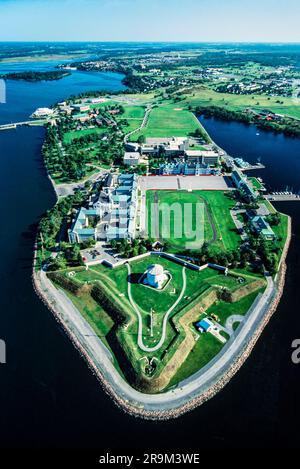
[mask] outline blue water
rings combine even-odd
[[[68,338],[33,291],[31,282],[32,248],[36,224],[43,213],[54,204],[55,198],[41,159],[40,151],[44,133],[43,128],[21,128],[0,133],[0,207],[1,219],[0,242],[0,336],[7,344],[7,365],[0,365],[0,425],[1,447],[96,448],[103,454],[109,448],[141,448],[165,451],[187,448],[199,451],[203,448],[217,448],[243,446],[288,446],[299,441],[299,422],[300,413],[298,393],[300,370],[290,361],[290,344],[293,339],[300,336],[299,304],[300,238],[300,204],[283,204],[281,209],[294,215],[294,236],[290,253],[286,292],[279,308],[247,362],[228,386],[211,401],[187,415],[175,421],[157,423],[138,420],[123,413],[104,392]],[[71,93],[103,88],[122,89],[119,76],[112,74],[94,74],[76,73],[69,78],[49,83],[8,82],[8,100],[6,105],[0,105],[0,122],[27,118],[33,109],[66,98]],[[276,157],[263,174],[274,187],[281,178],[288,182],[293,176],[295,185],[299,177],[295,170],[296,157],[291,158],[298,144],[293,140],[260,133],[260,155],[264,163],[279,143],[284,163]],[[250,159],[254,147],[259,140],[255,137],[255,129],[246,129],[240,124],[229,127],[222,123],[207,121],[205,125],[217,142],[233,154]]]
[[[123,75],[111,72],[92,72],[72,71],[71,75],[56,81],[45,81],[33,83],[22,81],[14,81],[10,80],[6,81],[6,104],[0,104],[0,124],[7,123],[14,121],[20,121],[27,120],[34,110],[39,107],[47,107],[72,95],[76,95],[85,91],[91,91],[104,90],[115,91],[124,90],[125,86],[121,82]],[[38,70],[42,71],[55,70],[55,66],[60,62],[50,62],[42,63],[35,62],[26,64],[0,64],[0,73],[17,72],[27,70]]]
[[[293,138],[271,132],[259,130],[254,126],[235,122],[230,122],[209,118],[200,117],[200,120],[213,139],[232,156],[243,158],[251,163],[255,163],[258,159],[266,166],[266,170],[256,171],[251,171],[248,175],[260,175],[271,189],[275,191],[283,191],[288,186],[297,192],[300,191],[300,138]]]

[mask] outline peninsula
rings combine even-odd
[[[211,398],[230,380],[246,359],[277,306],[283,290],[286,266],[285,261],[291,235],[291,219],[277,210],[272,203],[278,195],[268,192],[261,176],[251,176],[250,170],[264,168],[261,163],[250,163],[227,153],[215,143],[200,122],[201,114],[241,120],[273,131],[299,135],[299,107],[293,104],[289,88],[280,88],[280,97],[274,96],[275,84],[266,89],[264,77],[271,65],[261,62],[262,90],[253,88],[248,78],[259,71],[246,56],[238,74],[229,55],[228,63],[220,68],[217,57],[209,55],[211,62],[199,65],[206,55],[188,51],[182,52],[156,52],[97,59],[60,65],[59,74],[74,68],[84,71],[116,71],[124,73],[128,89],[122,93],[92,92],[71,97],[48,108],[39,108],[32,116],[31,125],[37,117],[47,130],[42,151],[47,171],[57,195],[57,203],[40,222],[36,240],[33,279],[36,292],[53,313],[98,378],[102,386],[123,409],[142,418],[163,419],[176,417]],[[286,191],[281,200],[298,200],[299,196]],[[281,72],[290,76],[297,71],[288,69]],[[239,86],[242,75],[247,87]]]
[[[6,80],[22,80],[30,82],[49,81],[58,80],[70,75],[70,72],[66,71],[59,71],[55,70],[55,71],[40,72],[36,71],[32,71],[18,72],[8,73],[0,75],[0,78]]]

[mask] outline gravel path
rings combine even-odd
[[[137,315],[138,319],[138,344],[139,348],[146,352],[153,352],[159,349],[163,344],[165,340],[166,336],[166,329],[168,320],[171,314],[181,300],[185,292],[186,288],[186,271],[184,266],[182,270],[182,275],[183,283],[181,292],[178,298],[165,314],[163,320],[162,333],[160,341],[153,347],[148,347],[144,345],[143,340],[143,329],[142,316],[140,311],[138,307],[134,301],[132,297],[131,290],[131,284],[128,280],[128,296],[131,304]],[[129,263],[127,263],[128,275],[129,277],[131,274],[131,267]]]

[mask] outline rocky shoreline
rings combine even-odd
[[[164,420],[176,418],[188,412],[201,405],[213,397],[221,390],[222,390],[238,371],[249,356],[257,341],[272,316],[276,310],[284,290],[286,270],[286,258],[291,239],[291,218],[288,216],[288,230],[287,237],[281,260],[279,271],[276,279],[277,289],[277,293],[270,306],[253,335],[237,358],[218,381],[207,390],[198,396],[181,406],[170,410],[154,411],[147,410],[131,403],[119,396],[112,386],[98,368],[96,364],[80,342],[69,326],[63,319],[48,295],[42,286],[39,274],[35,268],[36,257],[34,255],[33,272],[32,276],[34,288],[37,294],[54,316],[57,321],[63,328],[81,355],[86,361],[89,367],[100,383],[105,392],[111,397],[118,406],[131,415],[145,419],[158,420]]]

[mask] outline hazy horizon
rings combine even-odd
[[[152,0],[151,3],[147,0],[0,0],[0,42],[139,42],[188,43],[251,43],[298,44],[300,40],[299,22],[300,12],[300,2],[296,0],[253,0],[250,4],[236,0],[227,0],[223,2],[219,0],[166,0]]]

